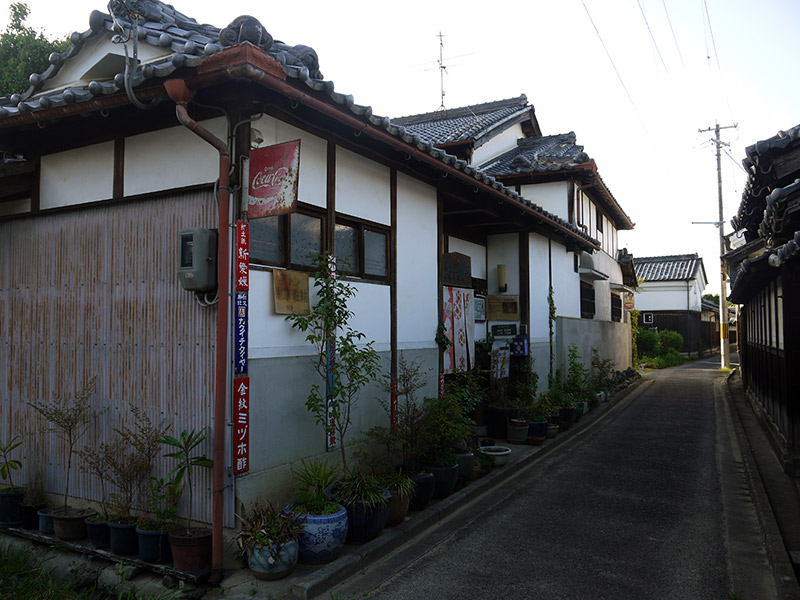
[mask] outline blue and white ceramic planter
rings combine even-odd
[[[294,513],[302,515],[304,519],[302,526],[304,531],[299,538],[299,561],[304,564],[322,564],[330,562],[339,557],[342,551],[348,531],[348,519],[346,509],[340,505],[338,512],[327,515],[309,515],[301,513]],[[293,512],[291,503],[284,511]]]
[[[248,554],[248,565],[256,578],[264,580],[274,580],[283,578],[293,573],[298,561],[298,542],[294,540],[280,544],[279,548],[275,546],[268,546],[252,548]]]

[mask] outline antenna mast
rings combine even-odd
[[[444,89],[444,75],[447,71],[447,67],[444,65],[443,58],[443,35],[440,29],[438,36],[440,40],[440,54],[438,62],[440,73],[440,95],[441,101],[439,109],[436,109],[446,112],[446,109],[444,103],[445,92]]]

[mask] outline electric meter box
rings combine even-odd
[[[208,292],[214,290],[217,286],[217,231],[203,228],[188,228],[180,231],[179,238],[179,258],[178,275],[180,283],[185,290],[196,292]]]

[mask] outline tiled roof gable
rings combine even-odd
[[[417,134],[423,139],[435,144],[443,144],[475,140],[489,130],[520,115],[527,114],[531,109],[527,102],[527,98],[524,94],[519,97],[470,106],[396,118],[391,120],[395,123],[404,126],[408,132]]]
[[[695,279],[703,262],[697,253],[681,255],[648,257],[634,257],[635,272],[638,278],[644,282],[663,281],[681,281]]]
[[[495,158],[480,166],[481,169],[495,177],[514,174],[564,170],[587,162],[592,159],[584,152],[584,146],[576,144],[576,135],[573,131],[563,134],[517,139],[517,147]]]

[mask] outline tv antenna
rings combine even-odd
[[[444,103],[445,92],[444,89],[444,75],[447,71],[447,67],[444,63],[443,58],[443,40],[444,36],[440,30],[437,37],[439,37],[440,43],[440,54],[438,62],[438,65],[440,73],[440,94],[441,102],[439,107],[436,111],[441,110],[446,113],[446,109]]]

